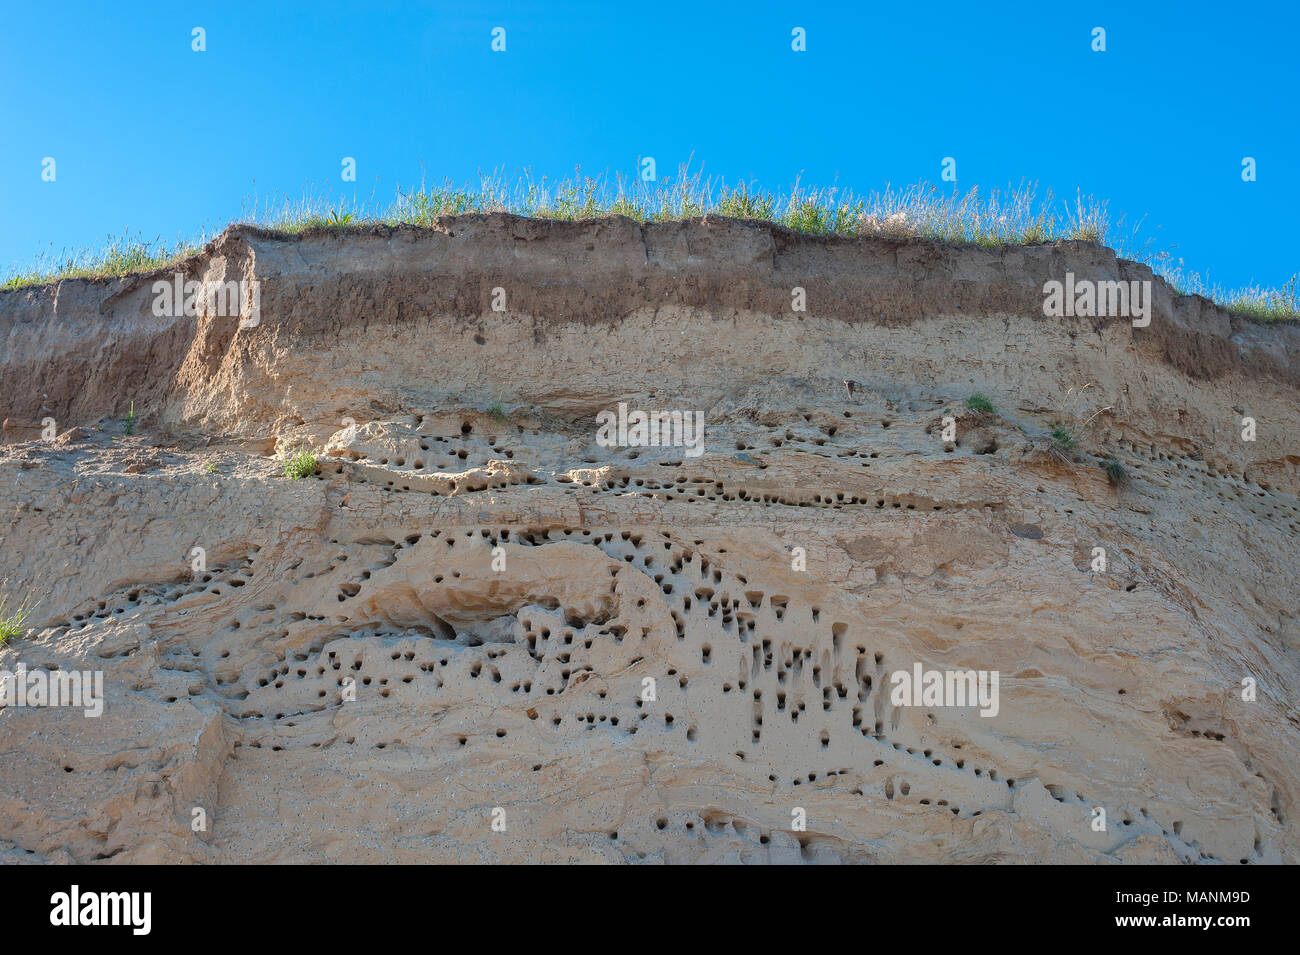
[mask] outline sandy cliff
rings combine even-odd
[[[259,324],[220,314],[156,316],[155,275],[0,292],[0,535],[5,592],[38,600],[27,633],[0,650],[0,668],[104,672],[105,711],[10,705],[0,710],[0,849],[8,861],[1283,862],[1300,862],[1300,627],[1299,623],[1300,327],[1244,321],[1154,280],[1153,320],[1043,317],[1043,284],[1068,272],[1095,280],[1153,280],[1146,268],[1079,242],[989,250],[904,241],[813,237],[732,220],[543,222],[496,215],[442,219],[438,228],[277,235],[233,228],[183,267],[186,278],[259,284]],[[890,674],[915,667],[999,673],[997,715],[945,705],[895,706]],[[628,408],[704,415],[704,450],[598,444],[598,414]],[[288,481],[273,454],[307,444],[322,455],[311,479]],[[1113,454],[1128,476],[1116,486],[1100,466]],[[990,397],[993,413],[967,409],[973,391]]]

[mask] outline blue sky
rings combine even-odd
[[[956,157],[959,188],[1035,181],[1059,197],[1090,193],[1215,283],[1278,285],[1300,269],[1294,226],[1300,219],[1297,37],[1300,9],[1295,3],[949,3],[580,2],[234,3],[209,5],[155,2],[10,4],[0,39],[0,273],[50,251],[100,245],[109,233],[179,238],[221,228],[257,197],[315,192],[391,200],[396,186],[431,180],[475,181],[478,171],[531,169],[534,176],[636,171],[637,156],[654,156],[661,176],[692,155],[710,174],[782,191],[795,180],[862,191],[939,178],[942,157]],[[340,181],[343,156],[358,159],[357,183]],[[489,49],[494,26],[507,28],[505,54]],[[794,26],[807,30],[807,52],[789,49]],[[1089,48],[1094,26],[1107,29],[1106,53]],[[191,29],[206,29],[207,52],[191,51]],[[1241,181],[1244,156],[1256,158],[1258,181]],[[42,159],[55,157],[57,180],[41,181]]]

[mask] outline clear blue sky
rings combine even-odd
[[[471,181],[480,170],[531,168],[535,175],[635,171],[637,156],[655,156],[661,176],[691,154],[712,174],[781,191],[794,181],[866,190],[939,178],[941,157],[956,157],[959,188],[1001,186],[1027,178],[1063,197],[1077,189],[1110,200],[1113,216],[1124,215],[1217,283],[1278,285],[1300,268],[1295,226],[1300,220],[1299,6],[1295,2],[1220,4],[1190,0],[1148,3],[742,2],[241,2],[119,2],[6,4],[0,36],[0,272],[43,251],[96,245],[125,231],[174,239],[231,222],[252,196],[315,190],[389,200],[396,186],[418,183],[422,162],[430,180]],[[356,185],[339,181],[343,156],[359,161]],[[507,53],[490,51],[490,30],[507,29]],[[794,26],[807,29],[807,53],[790,51]],[[1258,181],[1241,181],[1243,156],[1257,158]],[[207,53],[191,52],[191,28],[206,29]],[[1089,49],[1094,26],[1107,29],[1107,52]],[[56,182],[40,179],[45,156],[56,158]]]

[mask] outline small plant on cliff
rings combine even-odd
[[[1100,400],[1095,383],[1090,382],[1079,387],[1073,386],[1067,389],[1061,408],[1052,423],[1050,431],[1050,450],[1063,461],[1071,461],[1074,453],[1079,450],[1096,444],[1095,421],[1114,410],[1112,405],[1099,406]]]
[[[986,413],[991,413],[995,410],[989,398],[982,393],[976,392],[966,400],[966,404],[969,409],[979,412]]]
[[[283,475],[292,480],[298,480],[308,477],[315,472],[318,462],[317,456],[308,447],[299,447],[287,452],[282,449],[280,457],[283,467]]]
[[[331,210],[328,222],[332,226],[343,226],[353,221],[355,215],[351,212],[343,212],[340,210]]]
[[[507,421],[509,417],[503,406],[499,403],[495,403],[486,410],[486,414],[499,423],[503,423]]]
[[[122,420],[124,435],[129,436],[133,434],[136,418],[132,401],[127,415]]]
[[[9,597],[0,594],[0,646],[5,646],[12,638],[26,632],[25,621],[32,609],[26,599],[16,607],[9,607]]]
[[[1128,479],[1128,474],[1123,464],[1112,454],[1102,466],[1111,485],[1117,488],[1127,483]]]

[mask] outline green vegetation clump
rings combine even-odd
[[[124,435],[129,436],[133,434],[136,417],[132,400],[128,413],[122,420]]]
[[[1122,221],[1112,224],[1107,203],[1077,192],[1072,201],[1058,201],[1049,190],[1041,197],[1033,182],[982,192],[976,187],[964,192],[924,182],[860,195],[839,187],[807,188],[796,180],[785,194],[762,191],[743,183],[733,186],[691,168],[688,160],[675,174],[647,182],[637,178],[574,175],[561,180],[535,179],[528,169],[511,178],[499,172],[481,176],[477,185],[457,185],[448,180],[439,186],[398,187],[392,202],[344,200],[306,190],[299,200],[283,195],[264,206],[260,199],[244,211],[240,222],[290,234],[345,225],[432,226],[440,216],[502,212],[543,219],[581,220],[620,214],[645,223],[711,215],[773,222],[806,234],[928,240],[987,248],[1044,243],[1067,239],[1112,246],[1120,255],[1146,264],[1183,294],[1203,294],[1231,311],[1261,320],[1300,319],[1300,273],[1279,289],[1213,287],[1169,254],[1138,244],[1137,229],[1126,230]],[[79,252],[14,270],[0,288],[15,288],[63,278],[123,275],[160,269],[200,250],[203,241],[171,244],[130,238],[129,234],[98,251]]]
[[[0,646],[5,646],[13,638],[25,632],[24,622],[32,609],[25,600],[16,607],[9,607],[9,597],[0,594]]]
[[[1054,446],[1064,452],[1072,451],[1075,447],[1076,443],[1074,435],[1071,429],[1063,425],[1057,425],[1052,428],[1051,432],[1051,436]]]
[[[495,403],[486,410],[486,414],[490,416],[494,420],[500,423],[508,421],[509,415],[500,403]]]
[[[1128,475],[1126,468],[1115,456],[1111,455],[1103,464],[1103,468],[1111,485],[1117,487],[1127,483]]]
[[[283,475],[292,480],[299,480],[314,474],[318,464],[318,458],[310,448],[300,447],[288,452],[282,451],[280,457],[283,467]]]
[[[969,409],[985,413],[993,413],[994,407],[989,398],[982,393],[976,392],[967,399],[966,404]]]

